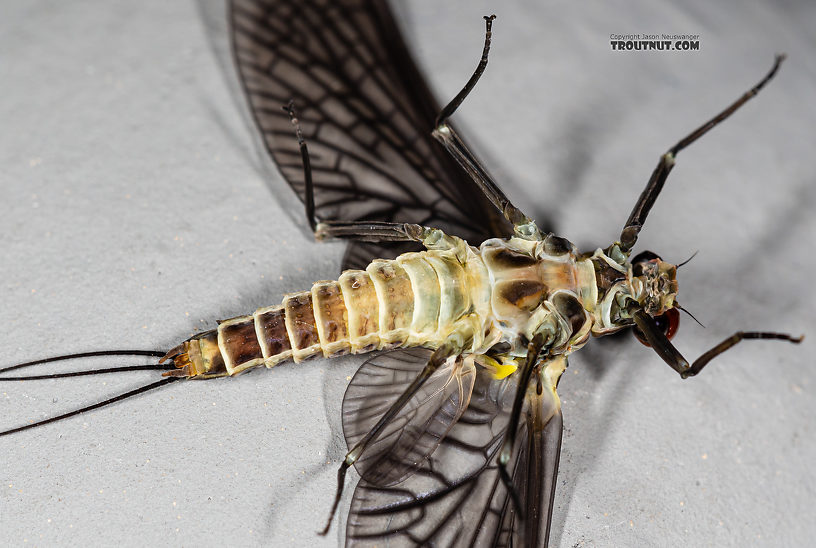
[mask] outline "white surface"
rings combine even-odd
[[[802,546],[816,535],[813,519],[816,398],[812,280],[815,192],[812,156],[816,135],[814,10],[807,2],[696,3],[632,2],[625,6],[547,3],[421,2],[399,6],[409,38],[440,98],[451,98],[474,68],[482,42],[481,14],[497,12],[490,67],[455,120],[517,203],[584,248],[608,244],[617,234],[661,152],[760,79],[779,50],[790,54],[777,79],[732,119],[683,153],[643,232],[640,247],[679,262],[699,248],[700,255],[680,272],[681,300],[708,328],[703,330],[685,318],[676,342],[690,359],[739,328],[808,333],[804,345],[747,342],[715,362],[698,378],[683,382],[652,353],[629,338],[595,341],[574,357],[560,386],[566,427],[553,523],[554,546]],[[0,186],[0,276],[3,365],[60,353],[119,347],[166,349],[219,319],[242,314],[337,273],[343,246],[313,244],[294,198],[255,146],[229,60],[220,4],[92,2],[5,2],[0,8]],[[342,537],[336,522],[327,539],[315,537],[332,500],[336,467],[344,449],[339,418],[342,393],[360,357],[263,370],[235,379],[181,383],[100,411],[0,440],[0,543],[7,545],[338,545]],[[153,375],[0,384],[1,427],[11,427],[86,404],[153,379]],[[611,52],[610,32],[700,33],[702,50],[695,53]]]

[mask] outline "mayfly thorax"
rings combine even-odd
[[[485,44],[477,69],[459,94],[444,109],[437,108],[406,50],[384,2],[341,2],[329,8],[308,2],[234,0],[230,13],[235,63],[264,147],[305,205],[307,220],[318,239],[351,239],[343,270],[336,280],[321,281],[187,339],[168,351],[101,351],[35,361],[4,368],[1,380],[51,378],[151,369],[160,371],[150,384],[69,413],[0,432],[0,437],[37,427],[183,380],[233,376],[260,366],[270,368],[314,358],[370,353],[350,383],[343,402],[343,425],[348,451],[338,470],[338,483],[325,534],[344,494],[347,469],[353,466],[362,477],[354,492],[345,535],[348,544],[389,541],[397,545],[548,545],[563,427],[557,387],[571,354],[596,337],[629,329],[684,379],[698,374],[715,357],[746,339],[773,339],[799,343],[802,338],[775,332],[737,332],[692,362],[685,359],[671,342],[679,317],[677,266],[648,251],[635,251],[639,235],[680,153],[752,98],[773,78],[785,57],[779,54],[769,72],[748,92],[664,153],[616,239],[584,253],[567,239],[542,231],[522,209],[514,206],[448,122],[487,68],[494,17],[485,17]],[[156,356],[157,364],[42,375],[21,374],[27,367],[61,359],[115,354]],[[372,50],[355,58],[358,43]]]

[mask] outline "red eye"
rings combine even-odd
[[[669,309],[661,315],[653,318],[658,327],[668,339],[672,339],[678,330],[679,324],[679,319],[680,315],[678,310],[674,308]],[[636,327],[634,327],[633,332],[637,339],[643,344],[648,347],[652,347],[650,345],[640,330]]]

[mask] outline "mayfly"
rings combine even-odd
[[[652,253],[630,256],[640,229],[679,152],[745,102],[773,76],[782,58],[756,87],[716,119],[677,144],[661,160],[616,243],[589,254],[579,254],[568,241],[539,231],[530,219],[511,204],[446,122],[486,67],[491,19],[481,64],[461,94],[445,110],[437,110],[399,39],[393,22],[381,3],[317,8],[301,2],[236,2],[233,8],[236,55],[251,106],[270,153],[307,206],[308,218],[320,236],[356,238],[343,265],[349,268],[336,282],[321,282],[277,305],[220,323],[219,327],[182,343],[164,356],[170,376],[144,387],[144,391],[179,379],[230,375],[258,366],[311,357],[392,349],[367,360],[350,384],[344,403],[344,425],[350,453],[342,469],[353,463],[364,478],[355,491],[347,533],[349,541],[387,539],[417,543],[466,538],[480,542],[546,544],[560,448],[561,417],[555,388],[569,355],[590,337],[637,325],[641,337],[682,375],[695,375],[712,357],[740,339],[739,334],[689,366],[668,341],[677,324],[675,268]],[[393,254],[378,244],[384,240],[423,243],[428,250],[370,262],[372,257]],[[297,108],[303,137],[300,148],[291,131],[293,112],[279,109],[291,100]],[[769,337],[796,340],[786,335],[749,332],[747,338]]]

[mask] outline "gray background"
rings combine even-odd
[[[677,263],[700,249],[698,257],[680,271],[681,302],[709,327],[704,330],[684,317],[677,344],[691,358],[739,328],[809,333],[805,344],[747,343],[724,356],[696,379],[683,382],[652,353],[629,338],[594,341],[575,356],[560,386],[566,426],[553,526],[555,546],[806,545],[814,536],[814,352],[813,239],[816,234],[813,152],[816,141],[816,9],[797,2],[643,2],[573,4],[565,2],[440,2],[424,0],[402,3],[397,11],[415,52],[439,97],[451,98],[474,68],[482,43],[481,14],[497,12],[490,69],[455,120],[513,199],[584,248],[606,245],[615,237],[661,152],[752,85],[770,68],[775,51],[790,54],[776,81],[732,119],[683,154],[641,237],[642,245]],[[248,313],[316,280],[336,277],[343,246],[313,244],[297,203],[257,146],[227,52],[222,4],[182,2],[29,2],[0,4],[0,257],[2,365],[65,352],[118,347],[167,348],[223,318]],[[265,369],[234,379],[181,383],[108,409],[0,440],[0,543],[15,545],[338,545],[342,534],[337,522],[325,540],[313,535],[326,517],[335,485],[335,468],[344,450],[339,419],[343,390],[360,357]],[[155,378],[132,376],[0,384],[2,428],[84,405]],[[611,52],[609,33],[700,33],[702,50],[695,53]]]

